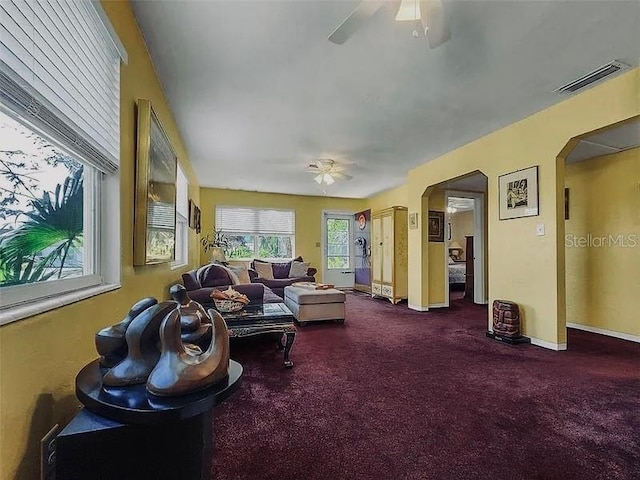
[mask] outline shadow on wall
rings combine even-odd
[[[28,439],[25,452],[16,472],[14,480],[36,480],[40,478],[40,441],[52,427],[55,423],[59,423],[61,428],[72,418],[68,415],[75,415],[77,411],[78,401],[74,395],[69,395],[55,402],[51,393],[43,393],[38,396],[29,429]],[[55,412],[67,412],[62,415],[67,418],[55,420],[60,416]]]

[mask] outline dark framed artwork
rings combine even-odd
[[[188,224],[189,228],[196,229],[196,211],[198,208],[194,201],[190,199],[189,198],[188,207]]]
[[[194,208],[195,212],[194,217],[194,227],[198,235],[201,231],[201,211],[199,207],[195,206]]]
[[[532,216],[536,216],[539,214],[538,181],[538,165],[499,176],[498,180],[499,200],[499,219],[504,220]]]
[[[137,111],[137,142],[135,196],[134,241],[134,265],[138,266],[172,262],[175,254],[175,236],[177,157],[149,101],[139,99]]]
[[[444,242],[444,211],[435,211],[429,210],[428,215],[428,241],[433,242]]]

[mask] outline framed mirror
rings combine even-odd
[[[177,158],[168,138],[161,126],[149,100],[139,99],[137,111],[137,145],[135,191],[134,265],[138,266],[164,263],[173,261],[175,253],[176,188]]]

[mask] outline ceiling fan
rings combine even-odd
[[[313,179],[319,184],[331,185],[337,180],[351,180],[353,177],[344,173],[346,167],[332,159],[319,159],[307,165],[305,171],[316,175]]]
[[[420,24],[430,47],[434,49],[446,41],[451,37],[443,9],[442,0],[401,0],[395,20],[400,21],[413,21]],[[332,43],[343,44],[360,28],[365,24],[369,17],[375,14],[386,2],[371,0],[363,0],[343,22],[336,29],[328,38]],[[414,36],[419,36],[417,28],[414,32]]]

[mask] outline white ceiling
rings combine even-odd
[[[392,1],[378,12],[368,24],[343,45],[331,44],[326,38],[359,2],[355,1],[134,1],[133,8],[202,186],[300,194],[364,197],[405,182],[407,170],[566,98],[551,91],[615,58],[636,67],[640,54],[640,1],[443,1],[452,39],[437,49],[427,49],[423,38],[413,38],[411,23],[395,22]],[[316,158],[332,158],[356,163],[347,172],[355,177],[321,189],[303,169]]]
[[[579,139],[578,143],[566,158],[566,163],[573,163],[604,155],[612,154],[631,149],[640,146],[640,119],[630,122],[626,122],[622,124],[591,135],[586,136]]]

